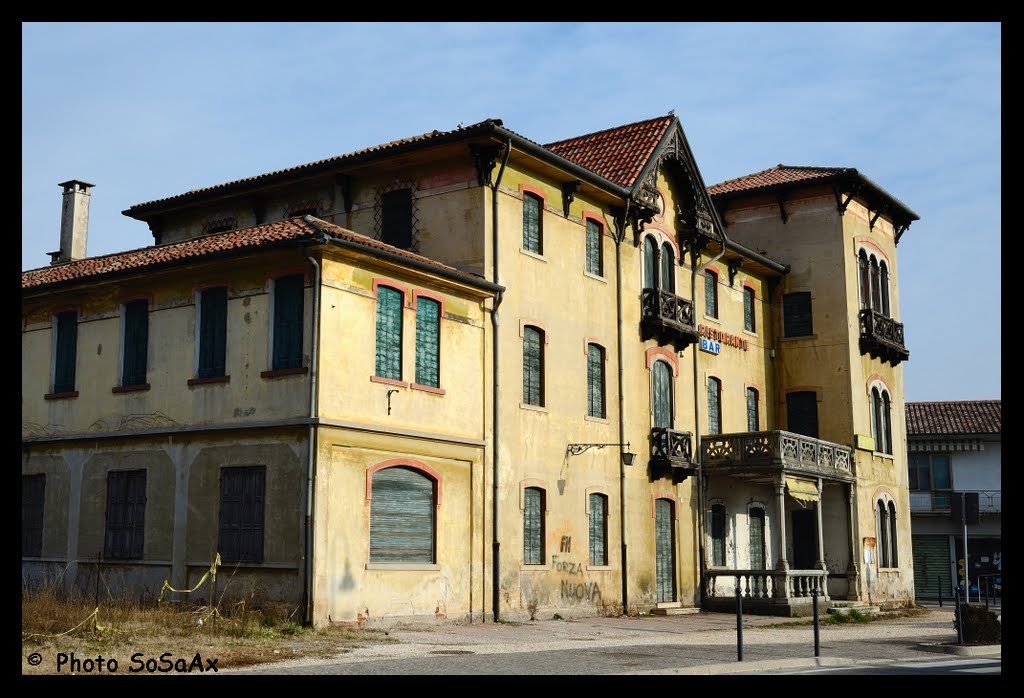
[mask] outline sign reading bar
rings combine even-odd
[[[700,350],[716,355],[720,353],[720,344],[705,337],[700,337]]]
[[[705,349],[705,338],[717,348],[712,353],[718,354],[721,346],[722,345],[735,347],[748,352],[749,345],[749,341],[739,336],[710,327],[703,325],[698,325],[698,334],[701,338],[701,348],[706,351],[710,351],[710,349]]]

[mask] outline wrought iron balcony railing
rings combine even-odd
[[[701,462],[706,469],[739,469],[780,468],[849,480],[853,477],[853,468],[852,448],[842,445],[789,432],[777,430],[702,436],[701,443],[702,455]]]
[[[905,348],[904,337],[904,325],[872,309],[862,309],[859,314],[860,332],[860,345],[861,353],[868,353],[874,358],[878,358],[895,366],[909,358],[909,351]]]
[[[941,514],[948,515],[952,512],[951,498],[959,494],[951,490],[934,490],[926,491],[910,490],[910,500],[911,514]],[[1001,513],[1001,490],[977,490],[979,497],[979,513],[983,515]]]
[[[657,477],[670,474],[675,482],[680,482],[690,475],[697,474],[697,464],[693,463],[691,433],[673,430],[669,428],[657,427],[651,429],[650,467],[652,476]]]
[[[692,302],[665,290],[646,288],[642,290],[641,324],[641,339],[657,339],[660,345],[671,344],[679,352],[698,340],[697,329],[694,322],[694,311]]]

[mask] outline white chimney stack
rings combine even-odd
[[[90,195],[89,190],[95,185],[77,180],[70,180],[58,185],[63,188],[63,197],[59,251],[47,253],[51,256],[51,264],[57,264],[86,258],[86,249]]]

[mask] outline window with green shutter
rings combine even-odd
[[[66,311],[56,315],[55,320],[56,337],[55,346],[53,393],[69,393],[75,391],[77,340],[77,311]]]
[[[544,360],[544,334],[541,329],[531,326],[525,326],[523,336],[523,402],[530,405],[543,406],[544,402],[544,387],[543,382]]]
[[[544,490],[534,487],[529,487],[524,489],[524,564],[533,565],[540,565],[545,564],[544,534]]]
[[[724,504],[714,504],[711,508],[711,527],[712,549],[712,565],[721,567],[726,565],[726,510]]]
[[[144,385],[147,381],[148,328],[149,310],[148,300],[142,299],[124,304],[124,329],[122,363],[122,386]]]
[[[720,380],[714,377],[709,377],[707,390],[708,412],[708,426],[709,434],[721,434],[721,407],[720,403],[721,395],[721,385]]]
[[[42,553],[42,545],[44,514],[45,484],[45,474],[22,475],[22,557],[39,557]]]
[[[759,431],[759,398],[758,391],[753,388],[747,388],[746,392],[747,412],[747,430],[751,432]]]
[[[657,247],[654,239],[650,236],[646,236],[644,240],[644,252],[643,256],[644,274],[644,288],[654,289],[659,288],[657,277]]]
[[[371,496],[369,561],[377,562],[435,563],[435,537],[436,481],[420,471],[406,466],[395,466],[379,470],[373,474]]]
[[[440,302],[419,295],[417,299],[416,332],[416,383],[424,386],[439,387],[439,372]]]
[[[669,365],[664,361],[656,360],[652,366],[652,396],[653,428],[672,428],[674,420],[672,371]]]
[[[273,357],[272,370],[302,368],[303,358],[304,275],[300,274],[278,277],[274,280],[273,297]]]
[[[661,250],[660,271],[660,286],[661,290],[673,293],[675,292],[675,260],[673,248],[669,244],[664,243]]]
[[[224,376],[226,372],[227,287],[222,287],[203,289],[200,294],[199,315],[199,349],[198,376],[202,378],[218,376]]]
[[[142,559],[144,548],[146,493],[146,469],[129,471],[109,471],[107,475],[107,493],[104,554],[105,559]]]
[[[402,350],[402,328],[404,300],[404,292],[380,284],[377,288],[376,338],[376,351],[375,376],[395,380],[401,380]]]
[[[757,570],[766,569],[765,534],[765,509],[758,507],[750,508],[748,516],[749,534],[750,569]]]
[[[809,336],[813,334],[813,328],[811,306],[811,294],[807,292],[796,292],[783,295],[783,314],[784,336],[788,337]]]
[[[587,219],[586,224],[586,269],[588,273],[603,277],[602,240],[603,234],[602,225],[598,222],[591,219]]]
[[[705,315],[714,318],[718,318],[717,301],[717,293],[718,277],[716,273],[706,268],[704,272],[705,292]]]
[[[589,565],[604,566],[608,565],[607,534],[607,495],[592,492],[589,496]]]
[[[239,466],[221,468],[218,551],[224,562],[263,562],[266,477],[266,466]]]
[[[542,254],[542,219],[543,203],[541,198],[533,194],[524,193],[523,202],[523,249],[538,254]]]
[[[605,418],[605,363],[604,350],[600,345],[590,343],[587,347],[588,409],[588,416]]]
[[[791,432],[818,439],[817,397],[815,391],[794,391],[786,394],[787,430]]]
[[[743,291],[744,309],[744,329],[752,332],[756,331],[755,314],[755,294],[753,289],[749,287],[744,287]]]

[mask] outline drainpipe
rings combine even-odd
[[[704,588],[705,554],[704,501],[706,481],[702,465],[699,411],[698,347],[694,346],[692,357],[693,373],[695,441],[694,455],[698,470],[698,528],[699,586],[701,593],[701,605],[703,605]],[[696,277],[698,272],[702,271],[709,265],[721,258],[725,253],[728,242],[723,226],[721,233],[721,250],[716,255],[700,265],[694,264],[691,258],[691,298],[693,305],[695,320],[697,311],[696,290]]]
[[[498,621],[500,616],[500,553],[499,530],[499,456],[500,450],[499,427],[500,422],[499,379],[499,313],[498,309],[503,297],[503,291],[499,290],[496,294],[491,316],[492,324],[492,462],[493,466],[492,489],[492,610],[494,623]],[[505,145],[505,151],[497,177],[492,187],[492,249],[493,283],[500,286],[499,275],[498,190],[511,152],[511,138],[507,138]]]
[[[621,255],[621,244],[624,240],[630,200],[627,198],[622,220],[621,229],[616,232],[616,289],[617,311],[617,364],[619,421],[620,465],[620,528],[621,550],[621,584],[622,614],[628,616],[628,583],[627,560],[626,519],[625,513],[626,505],[625,486],[626,472],[621,453],[625,447],[621,446],[625,442],[624,405],[624,374],[622,350],[623,346]]]
[[[309,373],[310,386],[309,399],[308,452],[304,551],[305,569],[304,592],[304,624],[312,625],[313,573],[313,503],[316,456],[316,423],[317,415],[318,362],[320,311],[320,265],[309,250],[305,256],[313,268],[311,338]],[[324,236],[316,241],[326,245],[328,237]]]

